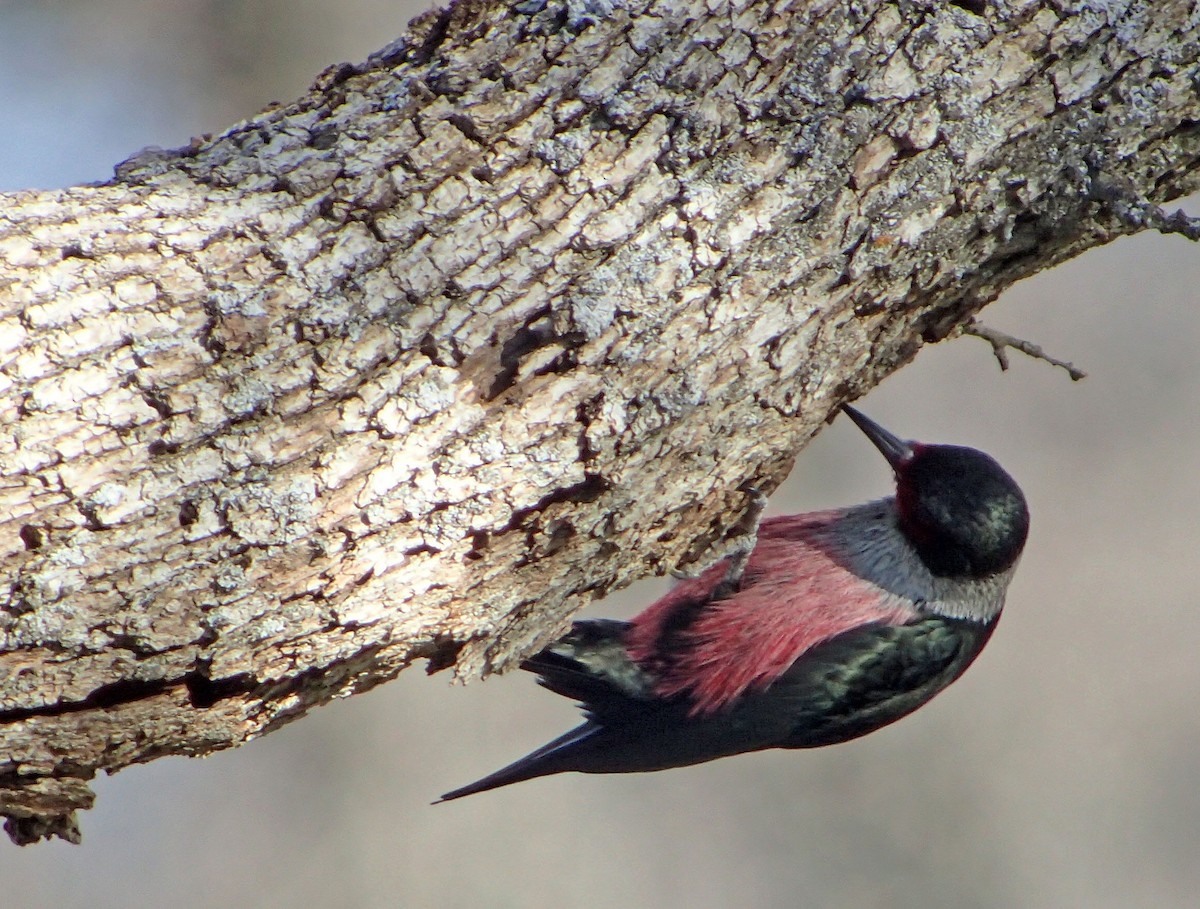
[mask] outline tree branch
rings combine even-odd
[[[1152,229],[1164,234],[1179,234],[1192,241],[1200,241],[1200,217],[1189,216],[1181,208],[1170,214],[1161,207],[1151,202],[1127,181],[1122,181],[1109,177],[1093,180],[1093,195],[1108,205],[1115,216],[1134,231]]]
[[[0,804],[15,840],[77,835],[73,811],[91,804],[90,777],[167,754],[203,754],[266,733],[328,699],[372,687],[421,657],[471,678],[506,667],[556,632],[579,605],[635,578],[700,561],[731,533],[746,505],[741,483],[772,491],[827,414],[965,323],[1014,281],[1141,226],[1106,203],[1096,186],[1118,180],[1154,206],[1200,186],[1200,62],[1183,0],[1095,5],[795,2],[470,2],[418,18],[407,35],[363,64],[329,69],[305,97],[178,151],[151,150],[123,164],[108,184],[5,196],[0,211]]]
[[[1088,375],[1072,364],[1049,355],[1040,346],[984,325],[972,318],[962,328],[962,333],[980,338],[987,341],[992,346],[993,352],[1002,371],[1006,371],[1010,366],[1006,350],[1012,348],[1032,358],[1042,360],[1067,372],[1073,381],[1080,381]]]

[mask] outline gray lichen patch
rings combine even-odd
[[[1156,195],[1196,187],[1199,150],[1194,12],[1184,4],[989,4],[983,16],[957,5],[843,4],[535,3],[462,5],[417,21],[412,34],[363,65],[331,68],[306,97],[181,151],[150,151],[121,165],[115,183],[48,194],[14,194],[0,210],[0,677],[0,743],[34,770],[0,787],[0,811],[57,825],[88,800],[84,778],[164,753],[202,753],[243,742],[329,698],[385,681],[414,659],[453,660],[464,679],[511,665],[561,627],[578,605],[634,578],[707,558],[745,505],[736,489],[748,479],[769,490],[836,402],[866,389],[1021,277],[1125,229],[1106,215],[1095,182],[1117,175]]]

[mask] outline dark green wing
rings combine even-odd
[[[971,621],[932,617],[903,626],[873,626],[846,633],[806,653],[768,689],[758,696],[771,702],[760,707],[793,717],[792,733],[778,746],[793,748],[816,747],[854,739],[897,720],[923,705],[961,675],[987,643],[996,622],[985,625]]]

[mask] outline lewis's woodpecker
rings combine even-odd
[[[505,768],[441,797],[449,800],[536,777],[568,771],[607,773],[659,770],[767,748],[809,748],[844,742],[888,725],[923,705],[961,675],[983,648],[996,625],[1028,531],[1028,509],[1020,488],[992,457],[971,448],[903,441],[852,407],[842,407],[885,457],[895,472],[896,496],[848,508],[765,519],[747,559],[730,558],[679,584],[631,621],[577,620],[568,634],[521,664],[548,689],[581,702],[586,722]]]

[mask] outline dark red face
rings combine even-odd
[[[926,565],[936,576],[982,578],[1005,570],[1015,563],[1024,546],[1029,526],[1028,507],[1020,488],[992,457],[974,449],[956,446],[911,443],[911,455],[894,465],[897,479],[897,505],[901,529],[912,542]]]

